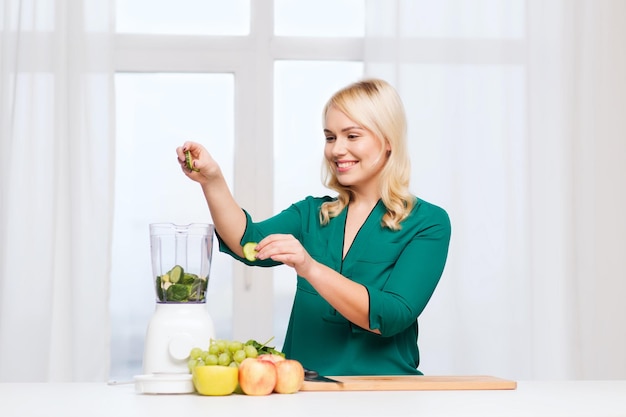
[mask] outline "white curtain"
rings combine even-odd
[[[388,78],[399,90],[408,109],[413,170],[413,189],[420,197],[443,206],[451,216],[453,233],[448,264],[442,280],[420,321],[421,370],[430,374],[487,374],[518,379],[622,379],[626,377],[626,136],[626,4],[621,0],[581,0],[475,1],[470,9],[466,2],[449,0],[440,2],[368,0],[366,74]],[[481,14],[498,21],[502,36],[463,37],[463,23],[475,23],[474,33],[494,26],[493,21],[480,21]],[[416,30],[428,31],[431,19],[442,18],[454,36],[413,36]],[[522,13],[522,26],[510,28],[505,18]],[[453,6],[440,16],[427,15],[431,8],[441,9],[442,5]],[[496,16],[472,8],[496,8]],[[450,13],[460,8],[467,14]]]
[[[1,0],[0,5],[0,272],[0,381],[97,381],[107,379],[109,366],[108,289],[112,219],[114,164],[113,78],[111,53],[112,11],[109,2],[96,1]]]

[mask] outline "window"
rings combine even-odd
[[[319,175],[321,152],[314,147],[321,144],[321,105],[334,89],[361,76],[363,69],[356,47],[363,32],[364,0],[352,0],[315,2],[315,9],[330,18],[318,20],[295,34],[289,26],[303,17],[289,2],[262,0],[241,0],[225,2],[198,0],[121,0],[116,4],[117,46],[116,104],[117,124],[116,201],[114,225],[111,298],[112,330],[112,354],[111,377],[123,379],[141,373],[144,337],[155,303],[150,266],[149,223],[162,221],[175,223],[210,222],[209,212],[198,185],[183,177],[175,160],[174,148],[187,139],[202,142],[219,162],[240,205],[261,218],[301,196],[292,182],[285,181],[287,171],[294,168],[282,155],[293,150],[287,147],[293,134],[292,127],[297,126],[301,142],[319,156],[307,159],[302,178],[311,194],[323,191]],[[295,280],[291,271],[243,268],[215,247],[206,304],[220,338],[257,338],[273,336],[277,347],[282,346]],[[339,28],[330,17],[339,10],[348,10],[354,15]],[[281,37],[261,44],[258,35],[265,33],[269,39],[274,32]],[[322,37],[324,48],[311,48],[317,41],[310,36]],[[300,36],[306,36],[304,48],[299,42]],[[341,61],[334,59],[339,55],[348,57]],[[298,90],[289,90],[296,82]],[[267,24],[275,19],[276,27]]]
[[[123,33],[162,34],[177,35],[197,35],[240,36],[249,34],[250,8],[250,0],[206,0],[202,1],[194,0],[123,0],[116,3],[116,32]]]
[[[188,139],[204,143],[220,161],[225,177],[232,182],[234,155],[234,86],[232,74],[160,73],[118,73],[116,77],[116,191],[111,299],[112,325],[112,373],[121,376],[131,367],[133,374],[140,373],[144,337],[148,322],[154,310],[155,298],[151,266],[148,224],[159,222],[170,222],[178,224],[210,223],[210,218],[198,185],[186,179],[176,163],[174,149]],[[226,338],[231,337],[232,295],[232,265],[227,258],[214,250],[208,286],[207,307],[216,327],[216,332]]]
[[[309,1],[275,0],[274,25],[275,23],[274,34],[278,36],[342,37],[363,37],[365,28],[364,22],[365,14],[364,2],[360,0],[325,0]]]
[[[186,139],[195,139],[207,145],[220,163],[239,204],[259,220],[308,195],[328,194],[320,178],[323,141],[321,118],[322,105],[336,89],[361,77],[365,71],[365,36],[371,44],[399,34],[408,36],[392,50],[381,53],[404,54],[404,64],[390,69],[368,55],[367,72],[401,78],[407,94],[402,95],[409,118],[409,135],[413,166],[412,187],[421,197],[445,203],[452,198],[476,198],[472,196],[450,196],[441,184],[452,180],[459,152],[473,153],[490,141],[507,141],[488,148],[494,153],[493,164],[508,163],[522,148],[524,109],[524,19],[525,1],[476,0],[480,7],[469,7],[464,0],[376,2],[361,0],[238,0],[229,2],[201,0],[118,0],[117,17],[116,62],[118,177],[111,298],[113,327],[112,340],[112,377],[126,378],[141,372],[143,338],[154,307],[149,255],[148,223],[155,221],[189,222],[209,220],[207,206],[197,185],[182,176],[174,159],[174,148]],[[289,268],[247,268],[214,249],[207,304],[219,337],[241,339],[275,337],[274,342],[281,348],[295,289],[295,276]],[[514,120],[505,127],[488,117],[489,111],[515,105]],[[500,186],[498,179],[466,177],[463,181]],[[371,13],[369,7],[384,5],[384,13]]]

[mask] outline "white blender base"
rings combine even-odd
[[[214,326],[204,303],[158,303],[155,312],[150,321],[146,336],[143,361],[143,375],[135,376],[135,391],[139,393],[156,394],[168,394],[191,393],[195,391],[187,363],[191,349],[195,347],[206,349],[211,339],[215,337]]]

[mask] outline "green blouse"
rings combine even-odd
[[[265,221],[254,223],[246,211],[247,225],[240,243],[257,242],[269,234],[290,234],[300,241],[311,257],[367,288],[370,301],[369,319],[371,328],[380,330],[380,336],[351,323],[326,302],[304,278],[298,276],[296,293],[282,351],[289,357],[299,360],[306,368],[313,369],[324,375],[389,375],[418,374],[419,354],[417,343],[418,329],[417,319],[430,299],[442,274],[447,256],[451,230],[449,217],[442,208],[418,199],[409,217],[403,221],[401,230],[394,231],[380,226],[385,210],[383,203],[379,201],[357,234],[346,256],[342,259],[345,225],[347,208],[325,226],[320,224],[319,211],[321,204],[332,197],[308,197]],[[279,264],[271,260],[248,261],[233,254],[218,235],[220,250],[249,265],[268,267]]]

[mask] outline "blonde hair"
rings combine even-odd
[[[400,223],[410,214],[415,202],[415,197],[409,192],[410,168],[406,135],[407,123],[403,104],[396,90],[387,82],[377,79],[367,79],[349,85],[335,93],[327,102],[323,111],[324,120],[330,107],[336,108],[360,126],[372,132],[381,142],[382,148],[380,157],[386,157],[387,161],[380,173],[380,196],[387,211],[382,220],[382,226],[397,231],[401,228]],[[331,218],[336,217],[349,203],[352,197],[352,190],[348,187],[341,185],[330,162],[326,159],[323,165],[323,182],[329,188],[338,192],[337,199],[323,203],[320,210],[320,222],[327,225]]]

